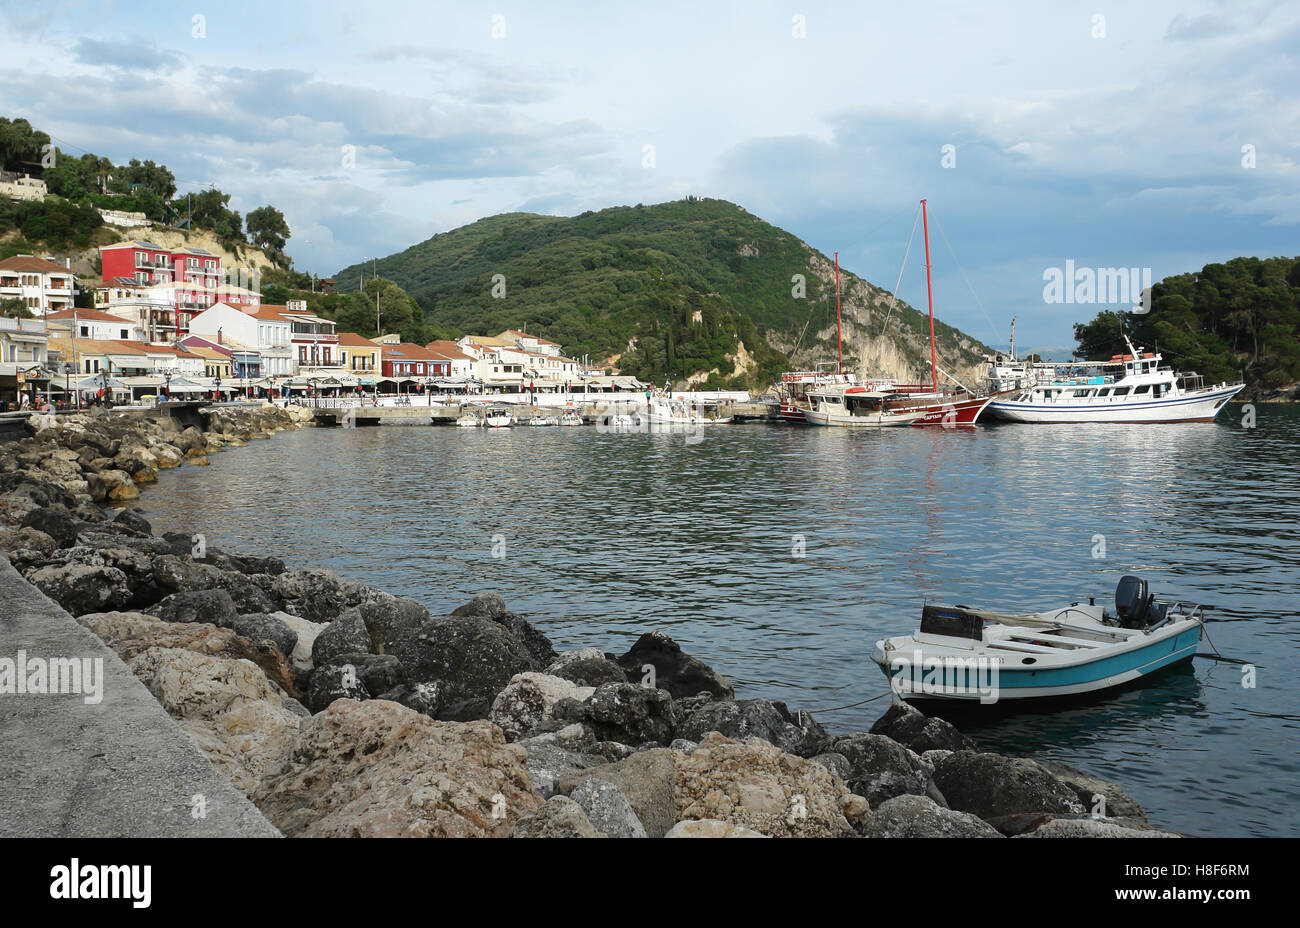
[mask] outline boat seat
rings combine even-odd
[[[1096,648],[1114,642],[1105,642],[1053,633],[1033,634],[1018,632],[1009,636],[1018,640],[1030,640],[1034,641],[1043,640],[1054,643],[1058,641],[1068,645],[1084,648]]]
[[[1009,650],[1019,652],[1060,654],[1070,649],[1047,647],[1021,641],[999,639],[995,641],[985,641],[986,650]]]

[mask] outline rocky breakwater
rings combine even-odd
[[[100,509],[89,478],[131,460],[164,444],[184,455],[247,439],[223,428],[186,440],[159,422],[116,435],[119,426],[88,417],[20,443],[0,461],[0,483],[10,527],[0,529],[0,546],[20,573],[111,647],[230,781],[288,836],[504,836],[669,837],[1158,836],[1137,804],[1118,787],[1071,767],[985,753],[950,725],[902,705],[891,707],[869,731],[831,734],[808,713],[762,698],[736,699],[731,682],[661,632],[647,632],[621,655],[591,647],[560,652],[542,631],[494,594],[481,595],[445,616],[431,615],[425,606],[317,568],[291,569],[275,557],[241,556],[210,546],[197,553],[188,535],[156,535],[137,511]]]

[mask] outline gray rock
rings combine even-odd
[[[900,701],[890,707],[885,714],[872,725],[870,733],[887,736],[918,754],[937,749],[952,751],[977,751],[975,743],[944,719],[926,716],[906,702]]]
[[[618,664],[608,658],[596,648],[585,648],[580,650],[561,653],[558,658],[544,671],[549,675],[568,680],[582,686],[596,687],[609,683],[628,683],[627,675]]]
[[[404,664],[412,683],[437,683],[439,704],[436,717],[447,720],[463,721],[488,717],[493,700],[506,686],[514,675],[534,668],[533,659],[522,643],[492,619],[481,616],[462,616],[431,621],[412,634],[397,640],[390,651]]]
[[[355,609],[349,609],[341,614],[326,626],[316,637],[312,646],[312,662],[318,668],[344,654],[369,653],[373,650],[371,637],[359,612]]]
[[[230,626],[236,633],[255,642],[261,640],[269,640],[287,657],[292,655],[298,640],[298,635],[286,624],[274,615],[269,613],[252,613],[237,616]]]
[[[674,697],[693,696],[701,692],[708,692],[719,699],[734,699],[734,689],[730,681],[696,658],[685,653],[677,642],[661,631],[656,630],[642,635],[632,647],[616,660],[633,682],[642,680],[647,665],[654,670],[654,686],[667,691]]]
[[[534,812],[519,819],[512,828],[508,837],[513,838],[597,838],[606,836],[594,827],[583,808],[576,802],[566,796],[553,796]]]
[[[903,794],[885,801],[861,822],[860,832],[863,836],[877,838],[929,838],[933,837],[998,838],[1003,837],[998,831],[975,815],[942,807],[926,796]]]
[[[852,777],[852,766],[846,757],[842,754],[834,752],[828,752],[814,756],[810,759],[826,768],[845,783]]]
[[[339,654],[327,662],[320,665],[312,672],[307,697],[307,704],[313,713],[322,711],[338,698],[368,699],[390,691],[407,683],[406,675],[399,661],[391,655],[377,655],[365,653]]]
[[[211,624],[231,629],[239,614],[234,602],[225,590],[188,590],[169,595],[156,604],[140,611],[169,622],[198,622]]]
[[[647,833],[627,798],[613,782],[595,777],[589,777],[581,782],[570,792],[569,797],[580,805],[586,813],[589,820],[596,829],[613,838],[646,838]]]
[[[613,683],[598,687],[593,694],[581,703],[569,698],[556,703],[552,710],[553,718],[583,722],[592,730],[596,738],[633,746],[650,740],[665,746],[673,740],[680,720],[671,697],[665,690],[651,689],[630,683],[621,684]]]
[[[123,526],[147,536],[152,535],[152,528],[151,523],[138,513],[130,509],[123,509],[113,520],[114,524]]]
[[[676,822],[677,811],[675,793],[676,769],[668,749],[662,748],[634,754],[615,763],[595,767],[564,775],[556,781],[555,792],[567,795],[585,779],[593,777],[613,783],[625,796],[649,837],[663,837]]]
[[[357,613],[369,635],[372,650],[380,654],[390,653],[397,642],[417,632],[430,621],[429,610],[421,604],[407,598],[392,597],[383,598],[354,607],[342,615]]]
[[[1040,761],[1041,766],[1072,790],[1090,813],[1096,812],[1106,818],[1141,823],[1147,822],[1147,814],[1132,796],[1115,784],[1064,763],[1048,761]]]
[[[957,752],[942,761],[935,769],[934,780],[951,808],[974,813],[984,819],[1018,813],[1037,812],[1083,814],[1086,810],[1074,791],[1034,761],[987,753]]]
[[[793,717],[782,703],[774,703],[765,699],[749,699],[737,701],[710,701],[698,706],[683,719],[679,727],[680,736],[697,741],[712,730],[735,740],[744,740],[751,737],[761,738],[780,748],[784,752],[806,757],[819,753],[828,741],[826,731],[809,715],[803,712]]]
[[[114,567],[68,564],[55,566],[42,567],[26,575],[26,579],[73,616],[94,612],[114,611],[126,606],[132,601],[132,593],[124,572]]]
[[[939,805],[945,805],[944,796],[934,788],[930,772],[916,754],[886,736],[867,733],[856,733],[834,738],[830,744],[829,752],[841,754],[851,766],[851,775],[845,782],[851,791],[866,798],[873,808],[896,796],[907,794],[928,796]]]
[[[605,762],[603,758],[592,756],[560,744],[550,734],[522,740],[516,743],[525,749],[528,768],[533,787],[542,797],[549,797],[555,794],[556,784],[559,779],[569,774],[599,766]]]
[[[46,507],[33,510],[27,514],[21,522],[20,527],[32,528],[45,533],[54,539],[59,548],[68,548],[77,544],[77,529],[74,520],[65,512],[59,509]]]
[[[698,742],[681,738],[676,738],[668,746],[670,750],[675,750],[687,754],[692,753],[698,746]]]

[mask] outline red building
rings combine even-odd
[[[406,343],[383,345],[381,356],[382,376],[387,379],[439,377],[447,376],[450,372],[451,361],[432,351],[418,345]]]
[[[130,292],[128,296],[121,296],[119,301],[134,304],[143,301],[170,303],[173,308],[178,336],[188,333],[190,319],[220,301],[247,310],[255,309],[261,303],[258,294],[250,289],[232,285],[224,279],[220,256],[202,249],[189,247],[169,248],[147,241],[134,240],[101,247],[101,272],[107,294]]]

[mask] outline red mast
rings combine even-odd
[[[924,241],[925,247],[925,260],[927,284],[927,297],[929,309],[930,325],[930,334],[932,357],[932,390],[937,393],[937,355],[935,345],[933,307],[928,229],[927,200],[922,198],[921,203],[923,215]]]
[[[837,365],[837,373],[842,373],[842,346],[841,325],[840,302],[839,268],[838,263],[838,252],[835,252],[835,271],[836,293],[837,333],[838,356]]]

